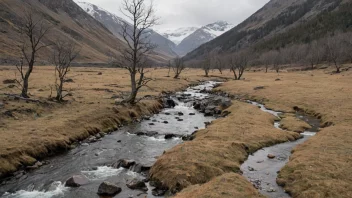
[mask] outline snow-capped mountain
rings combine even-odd
[[[224,21],[217,21],[217,22],[210,24],[209,24],[198,29],[194,32],[182,40],[182,42],[176,47],[176,51],[179,55],[183,56],[197,48],[201,45],[212,40],[226,32],[234,27],[235,26]]]
[[[167,38],[173,42],[177,45],[179,44],[187,37],[191,34],[195,32],[200,27],[185,27],[181,28],[175,29],[162,30],[158,30],[158,32],[166,38]]]
[[[94,18],[104,25],[107,28],[117,37],[122,40],[123,40],[122,33],[123,31],[123,27],[125,23],[129,24],[129,25],[128,29],[132,30],[133,29],[132,25],[131,25],[123,19],[107,11],[106,10],[88,2],[76,1],[76,2],[80,7]],[[174,50],[176,46],[173,42],[162,36],[158,33],[150,29],[149,34],[150,32],[149,38],[151,42],[152,43],[157,45],[157,47],[154,51],[161,54],[171,57],[173,57],[177,56],[177,55]]]

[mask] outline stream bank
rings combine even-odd
[[[279,187],[280,181],[278,178],[278,173],[288,162],[293,150],[297,145],[301,144],[306,141],[311,137],[315,135],[319,130],[320,120],[314,117],[306,115],[301,112],[296,112],[296,117],[305,122],[309,124],[312,127],[300,134],[302,138],[296,141],[290,141],[285,143],[279,144],[261,149],[248,157],[248,159],[241,165],[241,169],[244,175],[253,185],[253,186],[259,190],[261,194],[271,198],[286,197],[291,197],[280,185]],[[271,114],[279,118],[281,112],[278,112],[267,109],[264,105],[254,102],[248,101],[253,105],[257,106],[263,111]],[[274,127],[280,129],[280,121],[274,121]],[[283,130],[284,134],[286,132]]]
[[[143,197],[145,196],[152,197],[163,192],[153,192],[148,182],[148,170],[162,153],[175,146],[183,143],[183,139],[187,139],[195,130],[205,128],[207,124],[214,120],[217,113],[214,108],[202,109],[210,115],[206,116],[193,108],[194,101],[213,100],[205,90],[211,90],[217,83],[215,82],[208,82],[201,85],[189,88],[185,92],[177,93],[169,99],[175,102],[174,108],[164,109],[162,112],[151,117],[147,117],[139,123],[123,127],[118,131],[107,135],[96,141],[83,142],[80,146],[71,150],[67,153],[52,158],[46,161],[40,168],[26,172],[21,172],[17,176],[2,182],[0,189],[0,193],[4,198],[24,197],[97,197],[98,187],[104,180],[118,185],[123,190],[116,197]],[[84,177],[88,179],[87,183],[78,188],[70,188],[65,185],[66,180],[74,175]],[[148,188],[144,190],[133,190],[126,186],[134,180],[142,181]],[[122,165],[121,162],[127,162],[132,164],[126,166]]]

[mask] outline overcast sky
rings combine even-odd
[[[154,28],[155,30],[174,29],[182,27],[201,26],[217,21],[223,20],[236,25],[243,21],[267,3],[270,0],[154,0],[154,4],[156,8],[156,13],[159,18],[160,16],[160,25]],[[92,3],[120,16],[119,10],[122,0],[79,0]]]

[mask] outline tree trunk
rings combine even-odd
[[[137,91],[138,93],[135,77],[136,77],[134,72],[131,72],[130,77],[131,75],[131,91],[130,95],[126,101],[127,102],[131,104],[135,104],[136,96],[137,98]]]
[[[61,102],[63,99],[62,93],[63,89],[63,81],[65,80],[61,79],[60,78],[60,83],[57,89],[57,93],[56,100]]]
[[[207,70],[205,70],[205,77],[209,77],[208,73],[209,75],[209,71]]]
[[[29,79],[26,75],[25,78],[23,80],[23,85],[21,95],[23,98],[29,98],[28,93],[28,81]]]
[[[265,74],[266,73],[268,72],[268,67],[266,66]]]

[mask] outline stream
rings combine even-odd
[[[177,103],[174,108],[168,108],[157,114],[138,123],[123,127],[117,131],[107,135],[94,143],[84,143],[66,153],[48,159],[46,164],[39,168],[1,182],[0,189],[0,197],[5,198],[57,198],[61,197],[74,198],[81,198],[99,197],[97,193],[99,185],[105,180],[118,185],[123,191],[114,197],[144,197],[153,198],[152,192],[152,188],[147,182],[148,192],[128,189],[126,183],[136,178],[142,180],[147,178],[147,173],[138,173],[129,169],[121,168],[114,168],[110,165],[121,159],[126,159],[133,160],[144,167],[150,168],[164,151],[183,143],[182,136],[190,135],[195,131],[206,127],[205,124],[215,119],[215,116],[206,116],[193,108],[193,101],[207,99],[210,95],[201,90],[210,90],[219,83],[211,81],[197,86],[188,88],[186,91],[175,94],[170,98]],[[89,179],[89,183],[78,188],[73,188],[65,187],[65,181],[75,175],[84,175]],[[170,138],[164,138],[168,134],[176,134]],[[180,94],[182,99],[179,98]]]
[[[302,133],[301,132],[302,138],[296,141],[279,144],[269,147],[264,148],[260,150],[249,156],[247,160],[241,166],[241,170],[246,178],[265,196],[271,198],[286,198],[291,196],[286,193],[284,189],[277,184],[276,180],[279,172],[288,162],[292,151],[297,145],[301,144],[306,141],[311,137],[315,135],[319,130],[320,120],[314,117],[305,115],[301,112],[297,112],[296,117],[306,122],[311,125],[311,129],[307,130]],[[267,109],[264,105],[255,102],[249,101],[252,104],[259,107],[263,111],[271,114],[277,117],[282,113],[278,112]],[[281,122],[277,121],[274,123],[274,127],[280,129],[280,123]],[[274,155],[276,157],[273,159],[269,159],[268,154]]]

